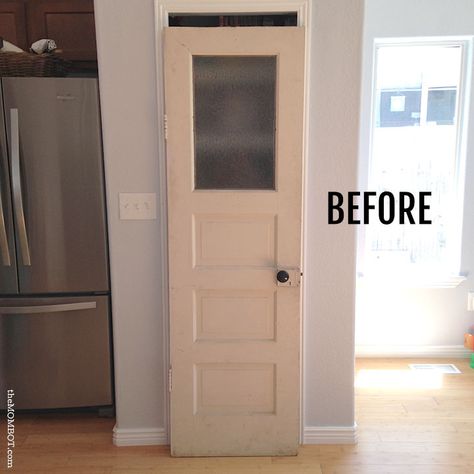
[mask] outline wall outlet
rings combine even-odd
[[[474,311],[474,292],[468,292],[468,299],[467,310],[470,311]]]
[[[119,193],[119,215],[121,220],[152,220],[156,219],[156,193]]]

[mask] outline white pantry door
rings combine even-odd
[[[166,28],[165,33],[165,92],[167,123],[167,151],[169,238],[171,400],[171,453],[176,456],[295,455],[299,444],[300,358],[300,288],[303,127],[304,71],[304,29],[295,27]],[[280,279],[289,281],[278,283],[277,273],[283,269]]]

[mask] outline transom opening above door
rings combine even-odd
[[[191,14],[177,14],[171,13],[169,16],[169,26],[174,27],[224,27],[228,26],[265,27],[284,27],[297,26],[297,12],[283,12],[285,13],[259,14],[224,14],[226,15],[210,14],[199,15]]]

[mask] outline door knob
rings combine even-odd
[[[284,270],[279,270],[276,277],[279,283],[286,283],[289,279],[289,274],[288,272]]]

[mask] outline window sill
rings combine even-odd
[[[467,279],[467,275],[451,275],[447,274],[433,275],[418,275],[400,274],[394,275],[368,274],[358,273],[358,278],[361,283],[368,284],[375,286],[385,286],[389,285],[401,288],[426,288],[430,289],[443,288],[447,289],[451,288],[455,288]]]

